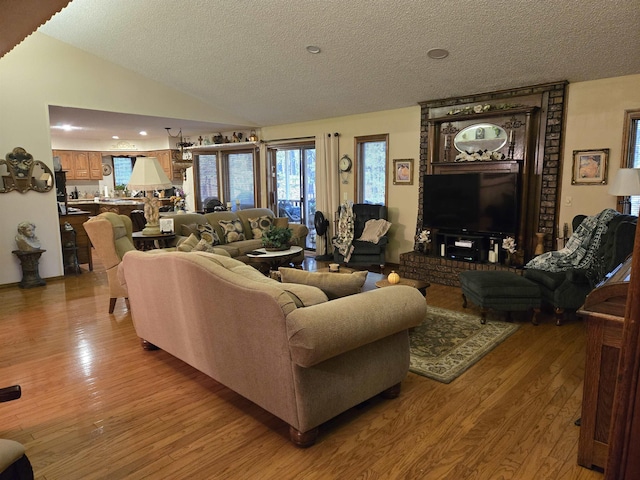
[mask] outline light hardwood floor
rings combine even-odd
[[[119,299],[113,316],[107,313],[108,297],[105,272],[98,262],[93,272],[49,281],[46,287],[22,290],[17,287],[0,288],[0,385],[21,384],[23,398],[0,405],[0,436],[24,443],[38,479],[392,479],[549,479],[578,480],[601,479],[603,475],[576,465],[579,428],[573,424],[580,415],[585,354],[585,335],[583,323],[574,320],[559,328],[548,318],[536,327],[516,317],[522,328],[448,386],[414,374],[408,374],[399,399],[372,399],[322,426],[317,444],[309,449],[298,449],[289,442],[285,423],[163,351],[144,352],[139,344],[123,301]],[[459,288],[431,285],[426,296],[428,304],[462,311]],[[156,278],[158,293],[164,295],[162,278]],[[315,269],[315,261],[309,260],[306,268]]]

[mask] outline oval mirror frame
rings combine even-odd
[[[454,147],[460,152],[474,153],[480,151],[487,151],[492,152],[497,151],[506,145],[508,138],[506,130],[499,126],[488,123],[481,123],[468,126],[457,133],[454,139]]]
[[[15,147],[13,151],[7,154],[4,160],[0,160],[0,193],[7,193],[15,190],[22,193],[32,190],[44,193],[48,192],[54,188],[54,175],[50,168],[44,163],[38,160],[33,160],[33,156],[20,147]]]

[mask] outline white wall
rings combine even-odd
[[[17,146],[23,147],[37,159],[43,161],[53,170],[49,129],[48,106],[54,105],[235,124],[251,124],[245,120],[221,111],[142,76],[112,64],[36,32],[0,60],[0,155],[4,156]],[[58,220],[54,191],[44,194],[31,191],[22,194],[13,192],[0,195],[0,223],[2,227],[0,235],[0,285],[20,282],[22,275],[18,260],[11,252],[16,249],[14,238],[19,221],[30,220],[36,224],[36,232],[45,251],[40,260],[40,275],[44,278],[62,276],[63,270]]]
[[[578,214],[594,215],[605,208],[616,208],[616,197],[607,193],[608,185],[571,185],[573,151],[609,148],[609,156],[608,179],[610,184],[621,164],[621,156],[625,110],[640,109],[640,74],[571,84],[568,86],[567,117],[563,154],[564,156],[559,220],[560,230],[565,222],[571,227],[572,218]]]
[[[339,157],[346,154],[355,159],[355,142],[354,137],[379,134],[389,134],[388,197],[389,220],[394,224],[389,233],[390,243],[387,248],[386,258],[389,263],[398,263],[400,253],[413,249],[413,245],[418,207],[420,106],[335,118],[318,121],[262,128],[262,140],[315,136],[320,139],[327,133],[339,133]],[[393,185],[391,174],[394,159],[407,159],[414,158],[414,170],[413,185]],[[340,200],[344,200],[346,194],[348,200],[354,201],[355,187],[353,172],[348,177],[347,185],[340,182]]]

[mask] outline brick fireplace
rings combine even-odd
[[[509,153],[523,164],[523,203],[525,210],[522,215],[521,234],[519,241],[519,254],[522,261],[526,261],[532,256],[536,241],[535,233],[544,233],[545,250],[551,249],[557,236],[557,220],[562,170],[561,148],[565,117],[566,81],[518,88],[462,97],[421,102],[421,133],[417,232],[423,228],[423,176],[433,173],[436,168],[453,168],[459,165],[451,162],[452,155],[447,149],[449,132],[458,131],[476,120],[493,122],[500,126],[510,125],[505,120],[511,113],[507,110],[500,110],[505,104],[514,106],[513,112],[526,115],[527,127],[516,131],[519,140],[514,152],[512,144]],[[435,283],[458,286],[458,275],[461,271],[470,269],[495,270],[507,269],[504,265],[458,261],[415,251],[400,254],[400,274],[408,278],[420,279]],[[491,167],[491,162],[466,162],[465,168],[474,167]],[[474,107],[490,105],[489,111],[474,115]],[[451,114],[462,111],[460,115]],[[517,121],[514,114],[512,121]]]

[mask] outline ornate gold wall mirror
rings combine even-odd
[[[54,185],[53,171],[44,163],[38,160],[34,160],[33,156],[20,147],[16,147],[9,153],[5,156],[5,160],[0,160],[0,193],[7,193],[16,190],[21,193],[25,193],[29,190],[33,190],[39,192],[47,192],[53,189]]]
[[[469,126],[457,133],[454,139],[454,147],[460,152],[493,151],[497,151],[506,145],[508,138],[506,130],[499,126],[488,123],[482,123]]]

